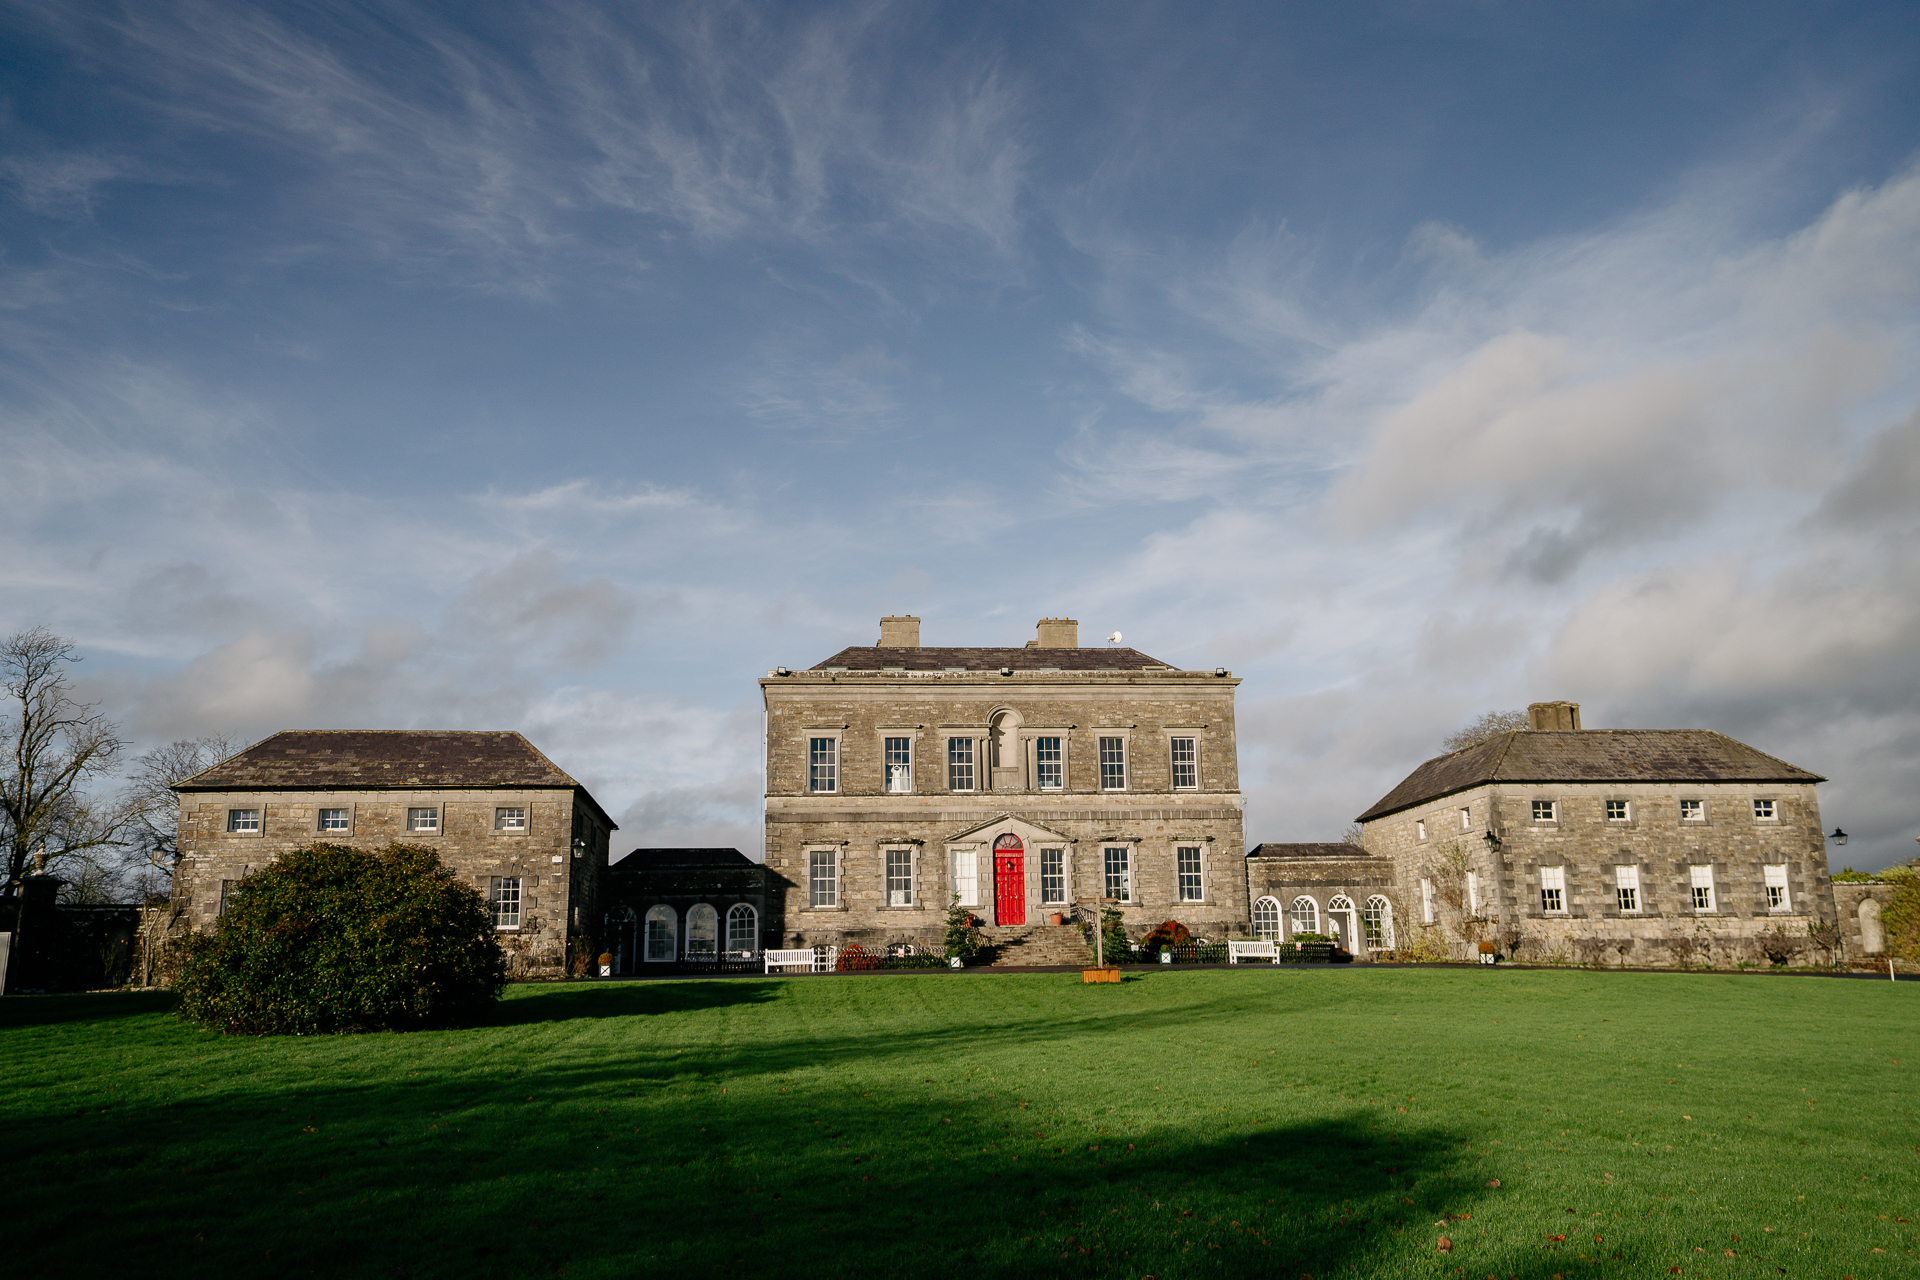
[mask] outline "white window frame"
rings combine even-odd
[[[721,920],[717,909],[709,903],[701,902],[689,907],[685,915],[685,930],[682,945],[685,958],[709,961],[718,960],[722,941]],[[709,937],[698,939],[695,932],[710,929]],[[696,942],[704,942],[710,945],[696,947]]]
[[[981,738],[969,735],[948,735],[946,739],[946,780],[948,792],[958,794],[974,793],[980,790],[980,774]],[[964,767],[967,785],[957,787],[956,781],[961,775],[958,771]],[[964,761],[956,761],[956,750],[963,747],[966,757]]]
[[[1679,821],[1684,823],[1705,822],[1706,818],[1706,807],[1703,799],[1679,799],[1678,804]]]
[[[262,836],[264,827],[264,808],[231,808],[226,811],[225,835]]]
[[[981,907],[979,888],[980,879],[979,868],[981,845],[974,844],[948,847],[950,895],[958,898],[958,905],[970,907]]]
[[[1102,843],[1101,848],[1102,897],[1130,904],[1137,900],[1134,890],[1134,869],[1133,846],[1129,843]],[[1114,856],[1117,852],[1120,856],[1118,866],[1118,886],[1123,891],[1117,894],[1113,892],[1116,878]]]
[[[1430,878],[1421,878],[1419,882],[1421,898],[1422,918],[1422,924],[1430,925],[1435,922],[1435,915],[1433,901],[1433,887]]]
[[[883,776],[882,787],[885,794],[912,794],[914,790],[913,782],[914,758],[916,751],[915,733],[902,730],[881,730],[880,737]],[[894,743],[904,744],[904,759],[896,761]]]
[[[1557,822],[1558,816],[1557,800],[1536,798],[1531,800],[1531,821],[1537,823],[1548,823]]]
[[[809,733],[806,741],[807,795],[825,795],[840,794],[840,737],[836,734]]]
[[[354,828],[354,810],[352,805],[328,805],[315,807],[315,830],[321,834],[352,835]],[[344,824],[340,826],[327,826],[329,814],[344,814]]]
[[[1415,824],[1416,841],[1420,842],[1424,842],[1428,840],[1427,822],[1423,819],[1416,819]]]
[[[1175,843],[1177,900],[1183,903],[1205,903],[1205,871],[1204,844],[1197,842]],[[1184,856],[1189,850],[1192,855],[1192,870],[1190,876],[1186,868]]]
[[[1251,913],[1251,927],[1255,938],[1264,941],[1279,941],[1284,935],[1284,915],[1277,899],[1269,895],[1263,895],[1254,902]]]
[[[1034,745],[1034,788],[1039,791],[1064,791],[1067,787],[1068,735],[1060,730],[1033,734],[1030,739]],[[1053,742],[1055,757],[1051,762],[1041,760],[1041,742]],[[1046,781],[1046,766],[1050,763],[1053,767],[1055,780],[1050,785]]]
[[[726,954],[737,959],[750,958],[760,951],[758,925],[758,910],[751,904],[739,901],[728,908],[723,925]],[[743,933],[748,945],[742,947],[735,944]],[[741,921],[745,921],[745,929],[736,927]]]
[[[806,849],[807,910],[838,910],[842,898],[839,892],[844,862],[839,845],[814,845]],[[824,865],[827,873],[822,877],[819,869]]]
[[[679,954],[679,917],[675,908],[663,903],[658,903],[648,909],[641,922],[641,947],[643,963],[672,963],[677,961]],[[664,938],[656,937],[653,927],[656,922],[665,923]],[[656,948],[654,943],[663,940],[664,948]]]
[[[1396,943],[1391,900],[1384,895],[1376,894],[1369,896],[1361,906],[1360,913],[1361,933],[1368,951],[1392,951]]]
[[[1717,896],[1712,864],[1689,864],[1690,892],[1689,900],[1693,911],[1700,914],[1714,914],[1717,906]]]
[[[1468,915],[1478,919],[1480,909],[1478,875],[1476,871],[1468,870],[1465,876],[1465,881]]]
[[[1539,867],[1541,912],[1545,915],[1568,915],[1568,907],[1564,865]]]
[[[1632,811],[1631,802],[1625,799],[1606,799],[1604,803],[1605,821],[1612,823],[1630,823]],[[1616,806],[1619,810],[1617,816],[1614,811]]]
[[[1463,832],[1471,831],[1472,827],[1470,807],[1463,806],[1458,809],[1460,821],[1460,830]]]
[[[1616,899],[1616,906],[1621,915],[1642,914],[1643,905],[1637,864],[1631,865],[1619,865],[1614,868]]]
[[[1791,895],[1789,890],[1786,864],[1763,864],[1763,889],[1769,913],[1783,913],[1791,911]]]
[[[525,835],[530,831],[531,805],[516,805],[496,806],[494,814],[494,831],[500,834]],[[519,815],[515,825],[513,815]]]
[[[440,806],[411,806],[407,807],[406,829],[409,833],[432,834],[441,834],[443,829],[441,810]]]
[[[1287,906],[1286,917],[1289,937],[1302,933],[1320,933],[1320,905],[1308,895],[1299,895]],[[1303,915],[1306,919],[1306,926],[1302,928],[1300,922]]]
[[[915,905],[916,869],[915,848],[911,845],[891,845],[882,847],[882,866],[886,907],[894,908],[909,908]],[[903,869],[900,885],[896,886],[896,865]]]
[[[1129,788],[1128,735],[1099,730],[1095,736],[1098,767],[1099,791],[1113,793],[1126,792]],[[1110,768],[1118,768],[1119,785],[1109,785]],[[1108,743],[1117,744],[1117,760],[1108,760]]]
[[[223,879],[220,882],[220,890],[215,914],[217,918],[224,916],[230,907],[230,896],[234,888],[242,884],[243,880]]]
[[[499,931],[516,931],[521,928],[525,898],[523,877],[518,876],[490,876],[489,895],[489,906],[493,927]]]
[[[1200,735],[1196,732],[1170,733],[1168,739],[1169,757],[1169,782],[1171,791],[1191,791],[1200,789],[1200,762],[1199,747]],[[1183,762],[1180,758],[1182,743],[1185,747],[1188,758]],[[1187,781],[1180,781],[1183,763],[1188,775]]]
[[[1041,846],[1038,851],[1040,883],[1040,901],[1043,906],[1064,904],[1068,898],[1068,874],[1069,862],[1066,849],[1061,846]],[[1050,885],[1048,867],[1050,861],[1057,865],[1057,884]]]
[[[1751,803],[1752,815],[1755,821],[1766,822],[1779,822],[1779,804],[1774,798],[1752,798]]]

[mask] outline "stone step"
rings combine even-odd
[[[1077,925],[1036,925],[982,928],[982,940],[990,950],[989,966],[1006,968],[1060,966],[1086,967],[1092,964],[1092,951]]]

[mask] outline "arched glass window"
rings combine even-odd
[[[1318,932],[1318,906],[1311,897],[1301,896],[1293,901],[1290,911],[1290,932],[1294,934]]]
[[[687,914],[686,935],[686,950],[689,956],[712,957],[718,950],[718,917],[716,909],[709,904],[701,903],[690,908]]]
[[[1277,940],[1281,933],[1281,916],[1279,904],[1273,897],[1262,897],[1253,905],[1252,918],[1253,932],[1256,938],[1263,940]]]
[[[1336,895],[1328,901],[1326,910],[1328,926],[1327,932],[1334,938],[1337,945],[1349,950],[1353,947],[1354,924],[1354,907],[1352,901],[1344,895]]]
[[[726,948],[729,953],[739,956],[748,956],[758,950],[757,912],[753,906],[745,903],[737,903],[729,909],[726,919]]]
[[[646,962],[673,962],[676,958],[677,915],[671,906],[661,904],[650,907],[645,918],[645,943],[644,958]]]
[[[1362,918],[1369,949],[1378,950],[1391,950],[1395,945],[1394,930],[1391,904],[1385,896],[1376,895],[1368,898],[1362,913]]]

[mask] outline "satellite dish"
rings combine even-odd
[[[1109,635],[1107,642],[1110,646],[1119,644],[1122,639],[1122,633],[1115,631]]]

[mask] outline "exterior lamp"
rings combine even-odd
[[[572,842],[572,849],[573,857],[577,859],[584,857],[586,850],[586,842],[583,837],[575,836]]]
[[[1494,830],[1490,828],[1485,833],[1483,838],[1490,852],[1495,854],[1499,851],[1502,842]]]
[[[1844,847],[1847,843],[1849,835],[1836,825],[1835,831],[1826,838],[1833,841],[1838,846]]]

